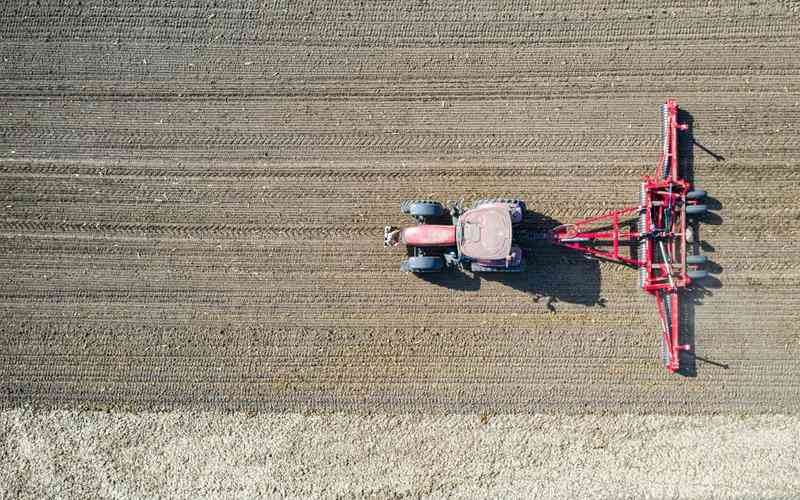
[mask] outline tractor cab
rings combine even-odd
[[[505,259],[510,255],[512,244],[512,220],[510,212],[506,205],[498,204],[491,204],[469,210],[459,217],[456,226],[456,243],[460,254],[473,260],[490,261]]]

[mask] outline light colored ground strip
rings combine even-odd
[[[793,498],[800,492],[800,418],[779,416],[666,417],[662,416],[426,416],[378,416],[274,414],[251,415],[186,412],[130,414],[58,411],[41,413],[23,409],[0,411],[0,498],[85,497],[141,498],[252,497],[354,498],[432,497],[437,498]]]

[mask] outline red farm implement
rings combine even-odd
[[[691,242],[692,236],[688,218],[706,213],[706,206],[699,202],[706,196],[704,191],[694,189],[679,173],[678,134],[687,127],[678,122],[678,108],[674,100],[668,100],[663,106],[661,152],[655,175],[644,177],[641,185],[639,204],[615,210],[605,214],[561,225],[545,233],[531,234],[520,226],[526,209],[524,201],[513,199],[490,199],[476,201],[469,210],[455,204],[448,212],[440,203],[432,201],[409,201],[401,203],[401,211],[417,220],[417,225],[403,229],[385,227],[384,240],[386,246],[406,245],[408,258],[401,266],[401,270],[416,273],[440,272],[448,268],[468,268],[475,272],[523,272],[522,248],[514,243],[524,240],[539,240],[580,252],[589,257],[615,262],[639,269],[639,286],[654,298],[660,319],[662,364],[672,373],[680,369],[680,352],[691,349],[689,345],[681,343],[679,304],[681,291],[694,281],[706,277],[706,271],[697,268],[705,263],[705,255],[687,255],[687,241]],[[627,248],[627,255],[620,252]]]
[[[707,276],[706,271],[694,268],[705,263],[705,256],[687,254],[687,240],[692,241],[691,228],[687,224],[687,217],[701,215],[706,212],[706,206],[698,203],[705,197],[705,191],[693,190],[689,182],[680,176],[678,158],[678,132],[687,128],[677,120],[677,103],[669,99],[663,106],[662,148],[655,174],[644,178],[641,185],[639,205],[619,209],[600,216],[577,221],[557,227],[551,233],[551,242],[592,256],[638,268],[640,288],[654,297],[660,320],[662,361],[669,371],[676,372],[680,368],[679,351],[690,349],[690,345],[680,343],[679,303],[681,291],[693,282]],[[624,230],[621,221],[638,216],[637,230]],[[636,258],[627,257],[620,254],[620,246],[637,247]]]

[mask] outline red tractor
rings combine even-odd
[[[416,273],[438,272],[448,267],[458,267],[469,266],[473,272],[520,272],[524,270],[521,247],[512,243],[514,227],[523,220],[525,205],[521,200],[478,200],[470,210],[464,210],[456,205],[447,210],[437,201],[406,201],[401,204],[401,211],[417,220],[418,225],[401,229],[386,226],[384,234],[384,242],[386,246],[406,245],[409,256],[401,265],[401,270]]]
[[[440,272],[448,268],[469,268],[474,272],[520,272],[524,270],[522,248],[513,242],[533,239],[545,241],[580,252],[590,257],[611,261],[638,268],[640,288],[654,297],[661,322],[661,356],[663,364],[671,373],[680,370],[679,352],[691,349],[689,345],[680,342],[679,299],[681,291],[696,281],[707,277],[707,272],[702,269],[707,257],[700,255],[687,255],[687,243],[693,239],[687,218],[702,216],[708,209],[701,202],[707,193],[694,187],[679,175],[678,154],[678,132],[687,128],[677,120],[677,103],[670,99],[662,107],[662,150],[655,175],[642,178],[639,205],[627,207],[599,216],[564,224],[542,234],[531,234],[518,228],[525,215],[525,205],[521,200],[505,199],[479,200],[468,211],[455,204],[448,213],[440,203],[429,201],[410,201],[401,203],[401,211],[417,220],[417,225],[402,229],[385,227],[384,240],[386,246],[406,245],[408,257],[400,270],[416,273]],[[636,248],[628,257],[619,252],[622,246]]]

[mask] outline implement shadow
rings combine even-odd
[[[722,202],[708,195],[704,201],[710,211],[701,219],[691,219],[687,225],[694,235],[693,241],[687,248],[687,255],[698,255],[705,254],[710,258],[705,268],[711,275],[699,284],[693,286],[681,296],[679,312],[681,338],[680,343],[690,345],[690,351],[681,351],[679,374],[689,377],[697,377],[697,362],[700,361],[710,366],[728,370],[729,365],[700,356],[697,352],[696,337],[696,307],[702,305],[705,298],[714,295],[712,290],[723,287],[721,281],[714,275],[722,272],[722,266],[712,260],[707,254],[715,252],[713,245],[702,240],[702,224],[720,225],[723,221],[716,211],[723,208]],[[694,136],[694,119],[691,113],[679,107],[678,121],[687,125],[687,129],[678,135],[679,166],[682,177],[694,186],[695,182],[695,159],[694,154],[695,146],[710,156],[716,161],[724,161],[723,156],[713,152],[696,140]]]

